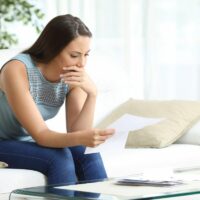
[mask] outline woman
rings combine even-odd
[[[97,91],[95,85],[85,71],[85,67],[90,48],[91,33],[84,23],[78,18],[71,15],[63,15],[53,18],[47,25],[33,46],[13,58],[2,67],[0,77],[0,160],[7,162],[10,168],[19,168],[36,170],[46,175],[48,184],[56,184],[74,182],[78,180],[86,180],[106,178],[106,173],[101,158],[99,154],[92,154],[84,155],[85,146],[94,147],[101,144],[113,134],[114,130],[110,129],[104,130],[93,129],[92,127]],[[67,133],[62,134],[49,129],[44,121],[55,116],[66,99],[66,115]]]

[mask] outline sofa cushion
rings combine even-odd
[[[0,168],[4,168],[8,166],[7,163],[3,162],[0,161]]]
[[[176,141],[176,143],[183,144],[191,144],[200,145],[200,120],[192,126],[183,136]]]
[[[170,169],[174,169],[200,168],[200,161],[199,157],[200,153],[200,145],[182,144],[173,144],[167,147],[159,149],[157,148],[135,148],[129,149],[131,148],[121,150],[114,154],[109,153],[105,149],[101,154],[105,167],[108,177],[121,177],[142,172],[146,170],[161,168]]]
[[[4,169],[0,169],[0,180],[2,180],[0,183],[0,193],[7,193],[12,191],[13,190],[21,188],[29,187],[42,186],[46,184],[46,178],[42,173],[32,170],[20,169],[2,168]]]
[[[194,101],[172,100],[165,101],[151,100],[138,100],[130,99],[123,103],[115,109],[100,122],[97,126],[97,128],[104,128],[108,126],[115,121],[124,114],[126,113],[138,116],[148,117],[155,118],[165,118],[156,124],[145,127],[141,129],[132,131],[130,129],[126,145],[127,148],[135,147],[153,147],[160,148],[165,147],[173,143],[185,133],[196,121],[200,119],[200,101]]]

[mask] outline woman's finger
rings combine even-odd
[[[82,77],[66,77],[62,79],[65,83],[65,81],[69,81],[74,82],[72,81],[77,82],[83,82],[84,80],[84,78]]]
[[[66,77],[72,77],[83,76],[83,73],[81,72],[73,72],[71,71],[66,73],[60,74],[60,76],[61,78]]]
[[[102,136],[113,135],[115,133],[115,129],[107,129],[105,130],[99,132],[101,133],[98,133]]]
[[[63,70],[67,72],[68,71],[78,71],[76,72],[80,71],[83,71],[84,69],[85,68],[81,68],[76,66],[71,66],[69,67],[64,67]]]

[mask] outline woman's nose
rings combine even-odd
[[[84,67],[86,63],[86,59],[85,58],[81,58],[78,62],[77,65],[78,67],[83,68]]]

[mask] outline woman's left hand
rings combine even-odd
[[[64,67],[63,69],[64,71],[65,72],[60,75],[62,81],[69,85],[69,86],[73,88],[74,87],[79,87],[83,89],[88,95],[96,95],[97,93],[97,89],[94,83],[86,72],[84,68],[82,68],[75,66],[71,66],[69,67]]]

